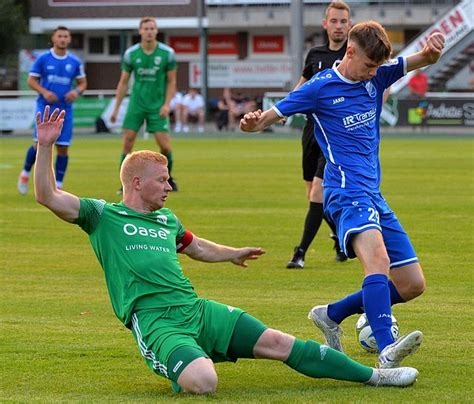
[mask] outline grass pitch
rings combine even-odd
[[[0,401],[160,402],[179,401],[272,402],[471,402],[473,395],[473,221],[473,138],[416,138],[387,136],[382,143],[383,193],[411,236],[427,278],[427,290],[423,296],[410,303],[393,307],[403,334],[416,328],[425,332],[425,340],[419,352],[404,362],[421,370],[415,387],[404,389],[389,388],[377,389],[351,383],[306,378],[277,362],[244,360],[216,365],[219,378],[218,392],[214,396],[203,398],[173,395],[165,379],[156,376],[145,366],[131,335],[113,315],[106,291],[102,272],[89,245],[87,237],[78,227],[64,223],[34,201],[32,192],[24,198],[16,193],[16,182],[30,138],[6,136],[0,139],[0,308]],[[293,248],[299,241],[307,205],[300,169],[299,135],[287,136],[266,135],[217,137],[211,134],[207,136],[174,137],[175,175],[181,192],[172,194],[167,204],[190,230],[203,237],[225,244],[262,246],[268,253],[245,269],[228,264],[202,264],[183,257],[182,262],[186,275],[190,277],[199,295],[243,308],[273,327],[303,338],[323,339],[305,315],[311,306],[335,300],[360,287],[362,276],[359,262],[336,263],[325,223],[307,254],[305,270],[285,270]],[[119,136],[76,136],[65,184],[66,189],[78,195],[117,201]],[[365,353],[356,344],[354,326],[357,316],[344,321],[346,351],[354,358],[368,365],[375,365],[376,356]],[[136,148],[156,148],[152,140],[138,140]]]

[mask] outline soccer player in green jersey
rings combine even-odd
[[[131,152],[138,132],[142,125],[146,121],[146,130],[153,134],[162,154],[168,158],[168,170],[171,175],[173,160],[171,140],[169,133],[169,124],[170,102],[176,91],[176,73],[177,65],[174,50],[170,47],[157,41],[158,27],[154,17],[143,17],[140,22],[139,31],[141,42],[127,49],[124,55],[121,68],[121,76],[117,87],[115,105],[110,119],[112,123],[116,122],[120,106],[125,95],[126,95],[131,74],[134,74],[134,81],[126,114],[123,124],[123,146],[120,161],[120,166],[126,156]],[[177,191],[177,186],[174,180],[170,178],[170,183],[174,191]]]
[[[53,146],[61,131],[65,113],[57,109],[51,114],[47,105],[42,118],[37,113],[38,149],[35,177],[36,200],[64,220],[79,225],[89,236],[94,251],[104,271],[109,294],[114,311],[119,320],[131,330],[141,353],[147,364],[155,373],[171,380],[173,390],[198,394],[213,393],[218,385],[214,362],[235,361],[240,358],[271,359],[281,361],[294,370],[313,378],[330,378],[374,385],[406,386],[415,382],[418,372],[415,368],[375,369],[356,362],[343,353],[311,340],[303,340],[266,326],[262,322],[241,309],[198,297],[188,278],[184,276],[177,254],[183,253],[196,260],[207,262],[219,262],[228,261],[240,266],[247,266],[246,261],[256,259],[265,252],[261,248],[252,247],[234,248],[218,244],[199,237],[185,229],[177,217],[164,205],[171,190],[166,157],[158,152],[142,151],[131,153],[122,164],[120,176],[123,187],[123,202],[113,204],[97,199],[81,198],[57,188],[52,167]]]

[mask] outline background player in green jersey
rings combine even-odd
[[[120,106],[127,91],[131,74],[134,73],[134,81],[126,114],[123,124],[123,146],[120,161],[120,165],[126,156],[131,152],[138,132],[145,121],[148,133],[153,133],[160,150],[168,158],[168,168],[171,175],[173,163],[171,140],[169,133],[169,122],[170,102],[176,91],[176,73],[177,65],[174,50],[170,47],[157,41],[158,27],[154,17],[142,17],[139,26],[139,33],[141,37],[141,42],[127,49],[123,56],[121,76],[117,87],[115,105],[110,119],[112,123],[116,122]],[[174,180],[170,177],[170,183],[174,191],[177,191],[177,186]]]
[[[199,237],[184,228],[177,217],[164,205],[171,190],[166,157],[158,152],[140,151],[130,154],[123,162],[120,175],[123,188],[123,202],[111,204],[101,200],[79,197],[56,188],[52,166],[52,150],[63,124],[65,113],[56,109],[51,116],[47,105],[42,120],[39,112],[36,117],[38,136],[38,150],[35,183],[36,199],[63,220],[77,224],[89,235],[92,246],[104,271],[109,294],[115,314],[125,326],[131,329],[140,351],[148,366],[157,374],[170,379],[174,390],[198,394],[213,393],[217,386],[217,375],[214,362],[235,361],[240,358],[255,358],[279,360],[298,372],[314,378],[331,378],[375,385],[405,386],[414,383],[419,372],[414,368],[374,369],[355,362],[343,353],[311,340],[303,340],[266,326],[259,320],[240,309],[198,297],[189,279],[184,276],[177,254],[181,252],[196,260],[207,262],[228,261],[244,267],[247,260],[256,259],[265,252],[261,248],[251,247],[235,248],[217,244]]]

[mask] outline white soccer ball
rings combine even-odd
[[[356,324],[356,334],[359,345],[365,350],[372,353],[378,353],[378,348],[369,323],[367,317],[364,312],[359,318]],[[394,339],[397,340],[399,336],[399,327],[396,319],[392,314],[392,321],[391,332]]]

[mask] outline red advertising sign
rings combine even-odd
[[[169,36],[169,45],[174,49],[176,53],[199,53],[199,38],[191,36]]]
[[[236,34],[215,34],[213,35],[209,35],[208,42],[208,53],[214,55],[238,55],[238,42]]]
[[[252,45],[253,53],[283,53],[284,49],[284,37],[281,35],[254,35]]]

